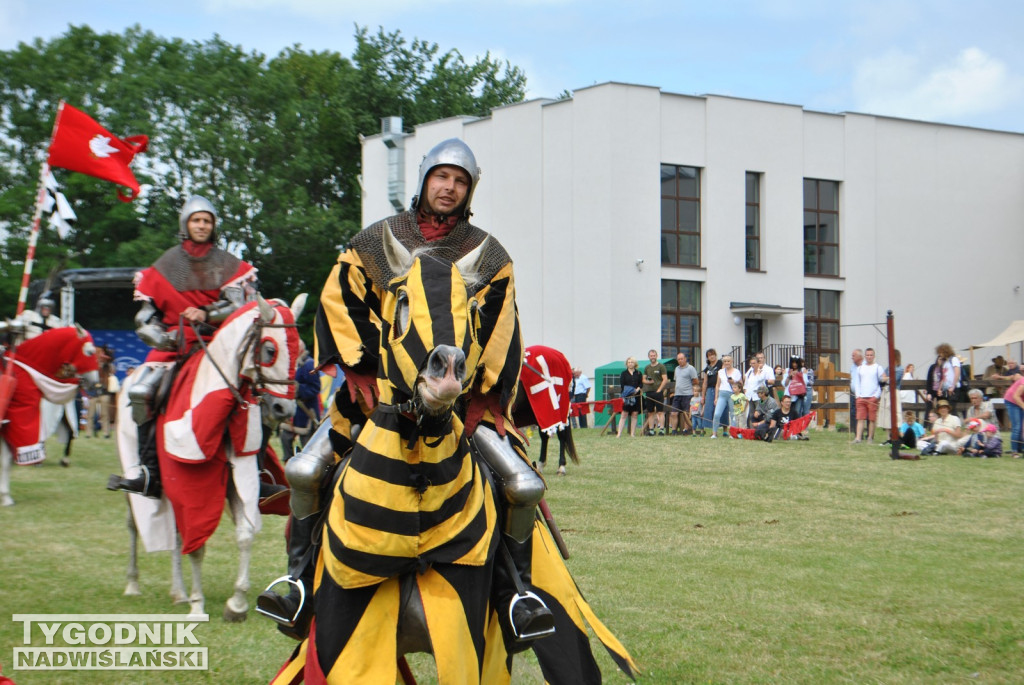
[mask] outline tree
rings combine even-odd
[[[486,55],[469,64],[458,51],[415,39],[409,44],[400,33],[356,27],[356,46],[351,60],[335,52],[308,52],[295,45],[271,59],[214,37],[201,43],[164,38],[136,26],[120,34],[98,34],[86,26],[74,27],[50,42],[38,40],[0,54],[0,291],[2,301],[13,303],[18,289],[40,163],[45,157],[57,105],[61,98],[89,112],[115,135],[147,134],[151,141],[147,152],[137,157],[134,169],[144,191],[131,205],[119,202],[108,183],[70,172],[56,172],[80,220],[65,241],[47,232],[37,251],[38,274],[57,267],[139,266],[150,263],[177,240],[177,211],[189,193],[205,194],[219,208],[221,240],[258,267],[264,293],[289,298],[301,290],[317,295],[340,247],[360,227],[360,134],[376,133],[380,117],[401,113],[407,126],[454,115],[486,115],[494,107],[523,100],[526,80],[520,69]]]

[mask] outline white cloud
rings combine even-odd
[[[1012,73],[1004,62],[975,47],[962,49],[951,61],[927,66],[919,56],[893,50],[882,56],[863,60],[857,67],[854,82],[854,95],[858,110],[868,113],[927,120],[952,121],[975,115],[1000,111],[1024,97],[1024,79]]]

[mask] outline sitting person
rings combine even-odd
[[[968,421],[972,419],[979,419],[987,423],[997,423],[996,414],[992,402],[984,398],[982,391],[977,388],[973,388],[967,392],[970,404],[967,408],[965,418]]]
[[[951,403],[945,398],[937,400],[936,409],[937,417],[933,423],[931,430],[918,442],[921,449],[921,454],[952,454],[957,452],[957,440],[962,436],[960,419],[951,413]]]
[[[788,395],[783,395],[780,402],[780,426],[784,436],[787,425],[792,421],[798,420],[800,416],[795,403],[792,397]],[[789,439],[798,440],[798,435],[791,435]]]
[[[916,448],[918,440],[924,436],[925,430],[923,426],[917,421],[915,413],[909,410],[903,412],[903,422],[898,427],[901,438],[901,444],[912,449]]]
[[[991,401],[985,399],[981,390],[973,387],[968,393],[968,397],[970,402],[965,413],[964,424],[965,428],[973,420],[977,420],[981,421],[983,425],[987,423],[998,423],[995,411]],[[969,431],[957,440],[957,445],[958,451],[963,448],[973,434]]]
[[[770,389],[764,385],[757,387],[757,395],[759,399],[759,403],[752,416],[752,428],[754,429],[756,438],[770,443],[782,433],[782,409],[772,396]]]
[[[967,422],[967,426],[970,432],[964,446],[957,451],[964,457],[991,458],[1002,456],[1002,441],[998,433],[997,426],[979,419],[972,419]]]

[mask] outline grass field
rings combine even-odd
[[[640,683],[1024,683],[1024,461],[937,456],[918,461],[891,461],[884,447],[848,444],[847,434],[812,433],[812,441],[767,444],[679,437],[616,439],[590,431],[576,432],[584,462],[557,479],[549,457],[549,501],[573,552],[568,564],[595,610],[630,650],[642,671]],[[0,662],[17,683],[264,683],[273,675],[294,645],[255,614],[244,624],[223,624],[219,611],[231,591],[236,555],[227,518],[208,547],[205,587],[211,622],[195,632],[209,652],[209,672],[38,672],[10,670],[12,648],[21,644],[21,626],[9,620],[14,613],[186,613],[186,607],[168,604],[169,555],[143,555],[140,562],[143,597],[122,597],[127,544],[124,497],[104,490],[106,475],[118,469],[111,441],[80,439],[76,444],[71,468],[61,468],[52,457],[44,466],[15,469],[12,490],[17,506],[0,510]],[[284,568],[282,518],[266,517],[254,554],[250,599]],[[627,682],[602,651],[598,656],[607,683]],[[541,682],[528,658],[517,669],[515,683]]]

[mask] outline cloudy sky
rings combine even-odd
[[[0,50],[11,50],[19,43],[63,34],[68,24],[86,24],[101,32],[118,32],[135,23],[162,36],[201,40],[216,34],[233,43],[271,56],[290,45],[351,55],[354,25],[377,27],[438,43],[443,51],[454,47],[469,59],[487,52],[522,68],[528,77],[529,97],[556,97],[564,91],[610,81],[651,85],[670,93],[726,95],[794,104],[822,112],[860,112],[1020,132],[1024,130],[1024,3],[1019,0],[864,0],[837,2],[798,0],[655,1],[553,0],[360,0],[178,0],[171,2],[108,0],[0,0]]]

